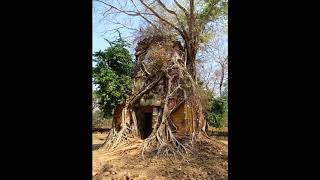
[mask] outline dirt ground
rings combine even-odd
[[[106,152],[97,149],[101,143],[103,143],[107,135],[106,133],[93,133],[93,180],[106,180],[110,179],[119,180],[128,180],[132,179],[137,180],[146,180],[152,179],[156,180],[173,179],[185,180],[190,179],[214,179],[212,180],[228,179],[228,143],[227,138],[217,138],[213,137],[212,140],[206,140],[197,145],[193,154],[188,156],[188,162],[181,159],[180,160],[172,158],[162,158],[152,155],[147,156],[145,159],[142,159],[140,146],[143,141],[138,139],[132,142],[130,146],[123,147],[113,152]]]

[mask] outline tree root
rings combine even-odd
[[[113,150],[121,145],[129,142],[132,137],[137,136],[137,121],[134,110],[133,108],[146,93],[153,91],[161,97],[163,105],[160,111],[156,124],[152,127],[153,129],[149,137],[145,139],[142,145],[142,157],[144,157],[144,153],[150,150],[154,151],[158,155],[181,157],[187,161],[187,154],[192,153],[192,149],[195,141],[197,141],[203,137],[209,138],[205,131],[205,121],[202,112],[202,106],[196,91],[196,83],[188,71],[185,64],[181,63],[179,57],[172,57],[166,61],[164,66],[161,66],[160,70],[156,72],[152,71],[152,66],[142,63],[140,70],[144,75],[140,80],[147,84],[142,88],[137,89],[135,94],[126,102],[126,108],[131,114],[131,121],[126,119],[126,111],[124,111],[121,125],[123,126],[118,133],[113,127],[107,139],[103,145],[103,149]],[[183,105],[187,100],[192,106],[192,124],[193,130],[192,135],[188,135],[183,141],[174,131],[176,127],[172,121],[172,114]],[[165,87],[159,90],[157,89],[157,85]]]
[[[102,145],[100,149],[111,151],[119,147],[119,146],[128,144],[132,138],[134,138],[132,131],[132,130],[129,125],[124,125],[126,126],[122,127],[120,131],[118,132],[117,133],[115,129],[112,129],[112,130],[108,136],[106,140]]]

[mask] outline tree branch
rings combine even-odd
[[[187,31],[186,33],[185,28],[183,24],[178,17],[178,15],[176,14],[177,13],[169,9],[163,4],[161,0],[157,0],[157,1],[163,9],[164,9],[171,14],[175,15],[176,18],[179,24],[180,25],[185,36],[187,36]]]
[[[204,28],[204,24],[206,24],[209,18],[209,16],[213,10],[214,8],[221,0],[215,0],[210,6],[209,4],[210,9],[208,10],[204,16],[203,20],[202,21],[202,28]]]
[[[127,10],[122,10],[112,5],[100,0],[93,0],[99,2],[105,5],[110,7],[111,8],[107,11],[111,11],[109,10],[114,9],[118,11],[127,14],[125,15],[134,16],[141,16],[142,14],[147,15],[152,15],[154,14],[146,13],[142,13],[129,10],[125,11]]]
[[[113,9],[118,10],[116,11],[122,12],[130,16],[137,16],[140,14],[136,13],[132,13],[134,14],[129,13],[129,11],[122,10],[112,5],[107,3],[100,0],[94,0],[101,3],[112,8]],[[110,10],[109,8],[108,12]]]
[[[140,15],[143,19],[144,19],[151,25],[156,29],[158,29],[156,25],[155,25],[148,19],[144,16],[142,15],[136,5],[133,0],[130,0],[138,12],[139,13],[140,13]],[[147,13],[150,15],[154,15],[155,14]]]
[[[129,27],[123,24],[118,22],[118,21],[115,22],[110,20],[106,20],[114,24],[115,24],[123,26],[121,28],[126,28],[130,30],[138,31],[140,30],[135,28]],[[115,28],[118,29],[119,29],[119,28]]]
[[[157,0],[157,1],[163,9],[164,9],[171,14],[175,15],[177,18],[177,14],[173,11],[169,9],[163,4],[161,0]]]
[[[122,13],[123,13],[130,16],[139,16],[141,17],[154,27],[157,28],[151,21],[144,16],[145,15],[154,15],[150,13],[142,13],[136,8],[138,12],[133,11],[129,10],[131,11],[122,10],[112,5],[100,0],[93,0],[99,2],[111,8],[107,10],[104,14],[112,9],[114,9],[119,12]],[[114,12],[112,13],[117,13],[118,12]],[[107,13],[110,14],[111,14],[111,13]]]
[[[188,11],[181,5],[175,0],[174,0],[175,4],[184,12],[187,17],[189,16]]]
[[[162,21],[166,23],[179,32],[181,36],[185,39],[185,35],[184,34],[181,30],[181,29],[178,28],[167,20],[160,16],[156,11],[146,4],[143,0],[139,0],[143,5],[153,13],[154,13],[154,15]]]

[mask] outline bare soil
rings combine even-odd
[[[186,179],[213,179],[217,180],[224,179],[228,179],[228,147],[227,149],[228,142],[227,138],[219,139],[213,136],[211,140],[205,140],[196,145],[195,151],[187,158],[188,162],[185,160],[172,157],[158,157],[153,154],[146,155],[144,159],[142,157],[140,147],[143,141],[139,139],[134,140],[129,146],[122,147],[113,152],[108,152],[96,149],[104,142],[107,135],[106,133],[93,133],[93,180],[105,180],[109,179],[120,180],[128,180],[132,179],[137,180],[157,179],[161,180],[168,179],[180,179],[178,180]]]

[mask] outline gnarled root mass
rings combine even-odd
[[[141,98],[150,94],[155,94],[161,98],[162,105],[155,122],[151,133],[144,141],[142,148],[142,155],[148,151],[156,151],[158,155],[167,155],[180,156],[184,158],[186,154],[190,153],[195,141],[204,137],[208,137],[205,131],[206,122],[203,115],[202,106],[196,91],[196,84],[187,70],[183,56],[176,52],[166,48],[173,45],[167,46],[159,44],[154,48],[150,48],[148,52],[144,53],[142,59],[138,59],[136,70],[136,74],[139,74],[139,80],[145,84],[138,88],[134,86],[133,94],[130,99],[126,101],[125,105],[121,112],[121,124],[119,129],[115,124],[103,146],[104,149],[112,150],[120,145],[130,142],[130,139],[138,135],[137,124],[137,118],[135,114],[134,107],[139,104]],[[186,116],[184,120],[190,122],[191,133],[185,135],[181,137],[176,132],[178,128],[174,122],[173,117],[173,113],[183,105],[189,107],[184,109],[184,114],[188,114],[187,109],[192,110],[192,115]]]
[[[133,137],[132,131],[130,127],[131,126],[125,125],[126,126],[122,127],[120,131],[118,132],[113,128],[110,132],[105,142],[103,143],[102,148],[103,149],[110,150],[110,151],[115,149],[121,145],[125,145],[128,144]]]

